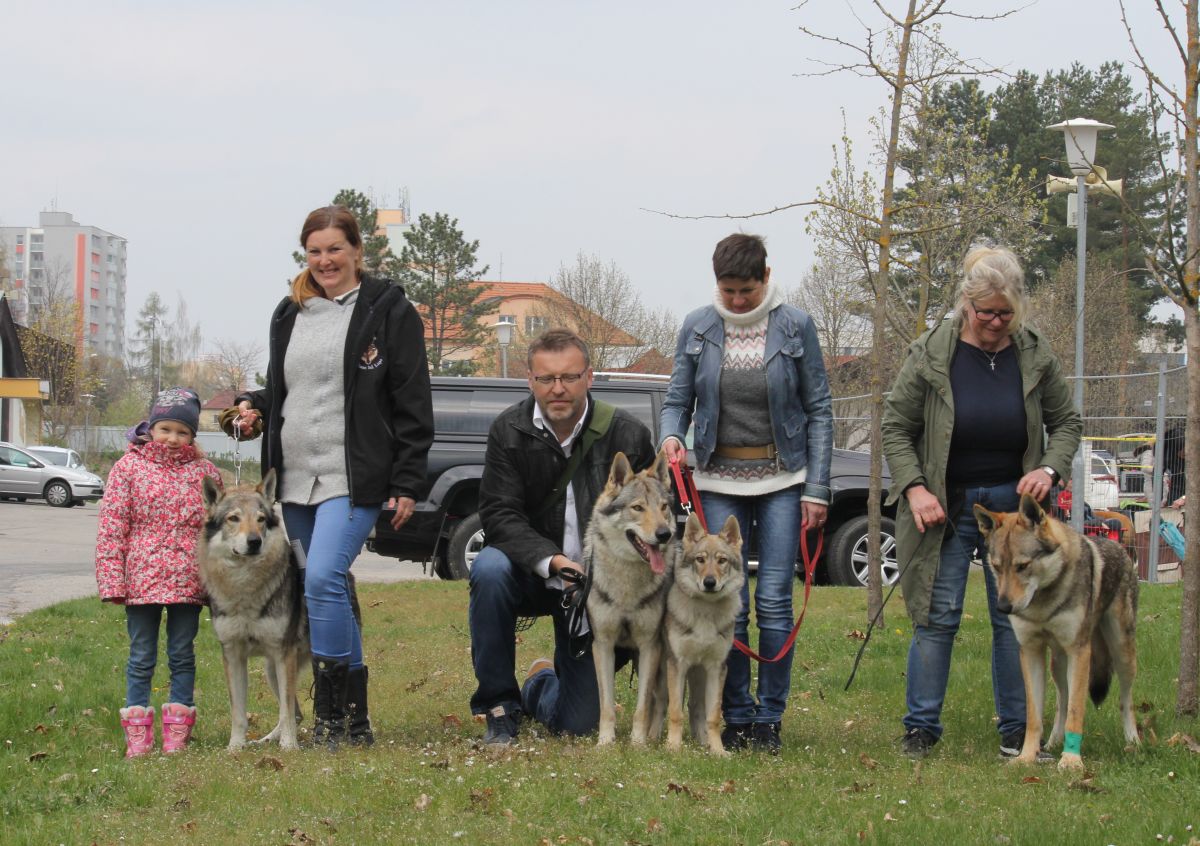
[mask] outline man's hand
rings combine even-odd
[[[253,426],[254,422],[260,415],[258,411],[252,407],[249,401],[244,400],[238,404],[239,416],[236,422],[240,429],[243,436],[249,437],[254,435]]]
[[[581,577],[584,573],[583,568],[577,563],[560,553],[553,556],[549,563],[551,575],[556,575],[565,569],[575,570]]]
[[[916,527],[920,533],[924,533],[926,527],[945,523],[946,515],[938,499],[923,485],[914,485],[905,492],[913,515]]]
[[[398,530],[406,523],[413,513],[415,505],[414,499],[410,497],[393,497],[388,500],[387,505],[388,510],[394,508],[395,512],[390,522],[393,529]]]

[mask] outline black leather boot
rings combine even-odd
[[[349,664],[345,661],[313,655],[312,662],[314,685],[313,695],[315,724],[313,730],[313,744],[334,750],[347,739],[347,716],[346,707]]]
[[[348,721],[348,740],[351,745],[363,745],[368,746],[374,744],[374,737],[369,717],[368,706],[368,668],[364,666],[360,668],[351,668],[348,672],[346,710]]]

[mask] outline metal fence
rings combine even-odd
[[[1139,566],[1141,578],[1154,581],[1179,578],[1179,555],[1161,539],[1159,525],[1164,521],[1180,525],[1182,512],[1170,506],[1186,493],[1184,469],[1184,445],[1187,399],[1186,366],[1169,367],[1161,363],[1157,370],[1115,375],[1085,376],[1082,444],[1076,460],[1083,463],[1085,484],[1084,499],[1098,522],[1107,519],[1120,524],[1119,537]],[[869,451],[871,411],[869,394],[834,399],[834,445],[840,448]]]

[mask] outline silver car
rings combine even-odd
[[[66,507],[100,499],[104,492],[104,483],[98,476],[81,467],[59,466],[37,457],[24,449],[8,443],[0,442],[0,499],[14,498],[18,501],[29,499],[45,499],[51,506]]]

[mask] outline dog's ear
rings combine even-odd
[[[206,475],[202,481],[202,497],[204,506],[206,510],[210,510],[221,499],[222,493],[220,489],[213,478]]]
[[[742,544],[742,537],[740,531],[740,526],[735,515],[730,514],[727,518],[719,534],[722,539],[740,552]]]
[[[669,460],[666,455],[665,451],[660,450],[651,469],[652,473],[661,483],[669,488],[671,483],[670,468]]]
[[[1037,527],[1045,521],[1047,516],[1036,499],[1027,493],[1022,495],[1019,507],[1019,512],[1025,520],[1027,520],[1031,527]]]
[[[700,541],[705,537],[706,533],[705,529],[696,513],[692,511],[689,515],[685,524],[684,536],[688,542],[693,543]]]
[[[610,468],[610,472],[608,482],[609,485],[620,486],[624,485],[632,474],[632,469],[627,457],[623,452],[618,451],[614,456]]]
[[[986,539],[1000,525],[1003,519],[1003,514],[994,513],[975,502],[973,509],[977,523],[982,534]]]
[[[276,502],[276,486],[277,480],[274,468],[270,468],[256,489],[260,493],[272,504]]]

